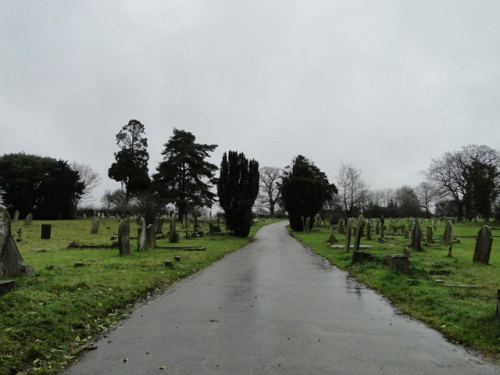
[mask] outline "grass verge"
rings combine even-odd
[[[0,375],[33,373],[42,374],[54,374],[78,358],[81,353],[91,349],[94,338],[125,317],[137,304],[163,291],[174,282],[197,272],[231,252],[247,244],[261,227],[271,222],[260,221],[252,227],[249,238],[238,238],[225,235],[209,236],[187,240],[182,238],[178,246],[206,247],[206,251],[190,251],[157,249],[140,252],[134,251],[136,241],[131,239],[131,255],[123,257],[119,256],[118,249],[67,249],[68,245],[75,240],[82,244],[95,245],[111,245],[111,235],[118,233],[118,220],[108,220],[106,226],[101,226],[98,234],[90,235],[91,221],[87,219],[67,221],[35,221],[28,228],[20,221],[12,222],[12,231],[16,238],[20,228],[22,241],[16,242],[27,264],[33,266],[38,274],[37,278],[16,278],[16,290],[0,297]],[[51,240],[40,240],[41,224],[51,224]],[[173,269],[165,267],[165,260],[174,260],[175,255],[181,257]],[[131,235],[137,232],[137,224],[131,221]],[[168,240],[157,240],[158,245],[168,246]],[[77,262],[85,265],[75,268]]]
[[[434,236],[434,243],[424,243],[422,252],[412,251],[410,259],[412,271],[410,276],[391,271],[384,263],[385,254],[401,254],[405,245],[412,241],[397,235],[385,235],[390,240],[386,243],[376,242],[377,236],[372,235],[373,240],[362,239],[361,244],[373,247],[361,250],[375,256],[375,260],[352,265],[352,250],[348,253],[343,249],[332,249],[328,241],[330,230],[323,227],[316,227],[308,234],[292,231],[293,235],[331,263],[348,272],[369,287],[379,291],[403,312],[421,320],[440,332],[451,341],[480,352],[497,363],[500,363],[500,321],[496,316],[496,302],[497,290],[500,286],[500,238],[494,238],[489,266],[472,262],[476,238],[471,238],[480,229],[481,224],[468,223],[453,225],[453,234],[461,242],[453,244],[452,258],[447,257],[449,247],[439,243],[438,235]],[[333,233],[341,246],[345,243],[345,235]],[[441,234],[444,230],[444,225],[438,225],[434,232]],[[493,230],[493,236],[500,235],[500,230]],[[456,285],[475,285],[476,287],[460,287]],[[492,227],[500,226],[500,223],[490,223]],[[431,223],[426,221],[423,226],[425,233],[425,227]]]

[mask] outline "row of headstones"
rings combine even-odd
[[[476,237],[476,242],[473,261],[481,263],[488,264],[491,252],[492,242],[491,229],[485,225],[479,231]],[[366,222],[366,239],[371,241],[371,220],[365,221],[361,214],[356,222],[354,252],[358,251],[361,238],[363,235],[363,230]],[[415,220],[413,224],[410,248],[418,251],[422,251],[422,226],[420,220]],[[354,224],[354,219],[347,219],[346,228],[344,228],[344,219],[339,222],[339,233],[344,233],[346,236],[346,251],[349,251],[352,232],[352,227]],[[441,238],[441,243],[450,245],[448,257],[451,256],[452,232],[452,224],[451,220],[447,220],[444,232]],[[380,234],[379,241],[384,243],[384,219],[382,218],[376,222],[376,227],[375,231],[377,235]],[[433,243],[433,235],[432,226],[427,226],[426,235],[426,239],[427,243]],[[405,230],[405,238],[409,239],[409,234]]]

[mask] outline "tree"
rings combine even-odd
[[[73,218],[75,213],[75,203],[83,193],[85,186],[78,173],[71,169],[67,161],[21,153],[7,154],[0,157],[0,188],[3,192],[3,202],[9,211],[18,210],[24,215],[31,213],[40,219],[66,219]]]
[[[71,170],[72,169],[78,173],[81,181],[85,184],[85,187],[82,195],[76,203],[77,207],[81,202],[92,200],[92,193],[99,184],[101,179],[98,173],[97,173],[88,165],[75,162],[70,163]]]
[[[436,190],[432,184],[426,181],[423,181],[417,186],[416,191],[418,202],[419,200],[420,207],[424,209],[426,213],[426,217],[428,218],[431,216],[430,207],[435,200],[438,196]]]
[[[219,180],[217,186],[217,192],[219,199],[220,206],[224,209],[227,227],[237,236],[242,237],[247,237],[249,233],[252,221],[252,208],[259,191],[259,165],[257,161],[253,160],[248,160],[243,153],[238,153],[234,151],[230,151],[224,154],[221,164]]]
[[[337,193],[337,189],[334,184],[330,184],[325,173],[323,172],[305,157],[300,155],[293,159],[292,165],[285,168],[282,175],[281,190],[282,197],[285,208],[288,213],[291,228],[295,231],[303,231],[303,220],[310,219],[310,223],[314,223],[314,218],[327,200],[331,199],[332,194]]]
[[[144,136],[145,128],[143,124],[136,120],[130,120],[128,124],[124,126],[116,136],[116,144],[122,149],[115,154],[115,161],[108,170],[108,176],[122,184],[122,190],[124,190],[127,201],[132,197],[146,190],[150,187],[150,179],[148,173],[148,165],[149,155],[147,149],[148,144],[147,140]]]
[[[180,217],[186,214],[189,205],[196,206],[206,206],[211,207],[215,201],[216,194],[210,190],[216,182],[214,174],[218,167],[204,160],[210,156],[210,152],[214,151],[217,145],[213,145],[196,143],[196,138],[192,133],[174,128],[173,135],[164,146],[163,157],[163,161],[158,164],[157,173],[153,176],[153,180],[155,187],[158,191],[160,197],[167,201],[175,202],[178,209]]]
[[[336,178],[339,190],[339,194],[342,202],[343,207],[346,217],[353,217],[355,208],[360,208],[368,192],[366,184],[361,177],[361,171],[349,164],[344,164],[342,163]]]
[[[441,198],[450,197],[454,202],[456,206],[458,219],[462,220],[464,216],[470,220],[473,216],[475,207],[482,198],[478,196],[478,191],[481,191],[482,197],[486,196],[486,201],[479,203],[482,212],[488,212],[485,207],[493,204],[492,196],[493,198],[496,194],[494,190],[499,184],[497,171],[500,163],[500,156],[497,151],[487,146],[468,145],[462,148],[462,151],[447,152],[440,158],[432,160],[430,166],[426,172],[427,180],[434,185],[439,193]],[[485,170],[492,175],[487,178],[492,178],[495,183],[487,182],[480,177]]]
[[[419,217],[422,213],[417,195],[414,189],[410,186],[404,185],[396,190],[395,196],[398,210],[398,217]]]
[[[281,197],[281,193],[279,188],[279,184],[281,180],[281,171],[279,168],[271,167],[263,167],[259,170],[260,176],[260,181],[259,200],[264,207],[269,210],[269,215],[274,218],[275,214],[275,207],[277,203]]]
[[[125,193],[122,189],[117,189],[113,191],[106,190],[104,194],[101,198],[101,204],[103,205],[103,209],[109,212],[114,211],[118,211],[122,213],[127,212],[128,208],[128,203]]]

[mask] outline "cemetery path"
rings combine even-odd
[[[448,342],[438,333],[419,322],[397,313],[386,300],[349,277],[346,273],[331,266],[321,258],[312,254],[286,231],[284,222],[263,227],[250,244],[231,254],[194,276],[173,286],[163,295],[138,309],[116,329],[96,344],[98,348],[87,353],[79,363],[67,369],[64,375],[91,374],[282,374],[468,374],[500,374],[500,368],[483,361],[459,347]]]

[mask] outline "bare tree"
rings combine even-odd
[[[268,210],[271,217],[274,217],[275,213],[275,207],[278,201],[281,197],[281,193],[280,191],[279,184],[281,181],[281,169],[274,167],[263,167],[259,169],[260,177],[260,187],[258,199],[261,206],[262,207]]]
[[[435,187],[431,183],[424,181],[417,186],[416,191],[417,196],[420,206],[420,207],[424,209],[426,213],[426,217],[431,217],[430,207],[439,195]]]
[[[104,194],[101,198],[101,202],[105,210],[110,211],[116,210],[122,212],[126,212],[128,207],[128,200],[125,192],[121,189],[117,189],[113,191],[106,190]]]
[[[70,166],[72,170],[76,171],[79,174],[80,180],[84,183],[85,187],[82,195],[76,203],[78,207],[78,205],[93,200],[92,194],[94,190],[99,184],[101,180],[100,176],[88,165],[76,162],[72,162]]]
[[[420,216],[422,211],[421,212],[420,203],[418,199],[416,191],[411,186],[404,185],[396,190],[395,197],[398,210],[398,215],[401,217],[411,217]]]
[[[351,165],[342,163],[336,178],[340,197],[344,211],[347,217],[351,217],[356,207],[360,208],[362,203],[364,202],[368,192],[367,185],[361,177],[361,170],[357,169]]]

